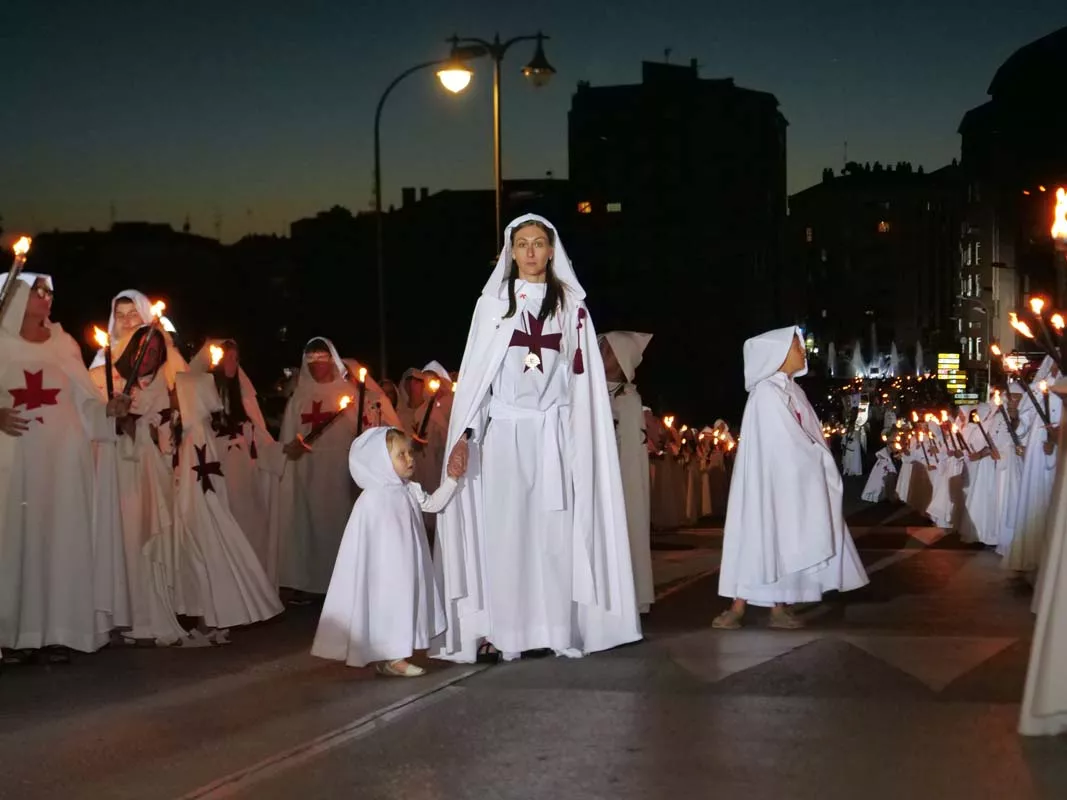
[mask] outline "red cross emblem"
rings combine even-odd
[[[323,401],[313,401],[311,411],[306,413],[302,413],[301,418],[302,424],[309,425],[314,429],[326,423],[334,414],[322,411]]]
[[[54,406],[58,403],[57,399],[60,389],[43,389],[43,370],[32,372],[24,371],[26,383],[25,388],[13,389],[8,390],[12,397],[14,408],[23,407],[29,411],[48,405]]]
[[[516,329],[513,333],[509,347],[526,347],[531,355],[535,356],[537,361],[536,368],[543,373],[542,348],[560,352],[562,333],[548,334],[543,333],[544,322],[537,319],[532,313],[526,312],[528,332]],[[524,373],[532,367],[528,363],[524,369]]]

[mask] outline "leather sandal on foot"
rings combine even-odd
[[[712,626],[715,629],[728,630],[735,630],[742,627],[741,622],[743,616],[743,612],[737,612],[731,608],[722,612],[713,619]]]
[[[378,673],[385,676],[410,678],[424,675],[426,670],[415,665],[408,663],[403,667],[398,667],[399,661],[393,662],[382,662],[376,665],[376,669]]]
[[[772,609],[770,617],[769,627],[776,629],[787,630],[794,630],[803,628],[805,626],[803,621],[798,618],[789,610],[783,608],[781,609]]]
[[[476,663],[483,664],[495,664],[499,663],[501,656],[500,652],[489,642],[484,642],[478,649],[476,657]]]

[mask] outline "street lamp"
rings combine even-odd
[[[380,378],[387,375],[387,351],[384,253],[383,232],[380,126],[383,107],[392,90],[404,79],[414,73],[432,67],[440,67],[437,75],[442,84],[452,93],[459,93],[469,85],[472,75],[464,61],[482,54],[469,48],[454,47],[448,58],[429,61],[417,64],[401,73],[386,87],[377,104],[374,123],[374,192],[376,227],[376,264],[378,292],[379,358]]]
[[[502,43],[498,33],[491,42],[479,38],[454,36],[449,40],[455,52],[462,47],[468,47],[473,57],[488,55],[494,62],[493,107],[494,164],[496,235],[497,248],[502,247],[502,170],[501,121],[501,63],[510,46],[523,41],[537,41],[537,46],[533,58],[522,70],[523,75],[537,88],[545,86],[556,72],[545,56],[542,42],[549,37],[539,32],[534,35],[516,36]],[[447,89],[445,70],[437,74]]]

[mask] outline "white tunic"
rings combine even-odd
[[[114,421],[106,418],[105,407],[85,370],[76,342],[57,325],[52,324],[50,339],[42,343],[27,342],[19,334],[0,329],[0,402],[29,419],[29,429],[20,437],[0,436],[0,647],[19,649],[59,645],[90,653],[107,643],[114,610],[111,586],[102,582],[111,576],[122,545],[114,529],[94,531],[94,465],[90,438],[108,439],[114,436]],[[29,288],[20,284],[6,314],[21,323]]]
[[[1047,438],[1054,435],[1045,430],[1043,421],[1025,396],[1020,404],[1020,417],[1025,433],[1026,449],[1023,461],[1020,484],[1014,511],[1014,530],[1010,541],[1006,543],[1004,567],[1017,571],[1032,571],[1037,569],[1046,548],[1048,515],[1055,475],[1056,453],[1046,454],[1044,448]],[[1058,394],[1049,393],[1049,412],[1052,425],[1059,425],[1062,418],[1062,400]],[[1043,401],[1036,395],[1039,403]]]
[[[352,478],[364,489],[354,506],[344,533],[312,649],[312,655],[360,667],[375,661],[391,661],[409,657],[416,650],[429,648],[431,639],[444,631],[446,622],[440,590],[436,584],[421,512],[436,513],[451,499],[458,483],[448,478],[433,496],[428,496],[416,482],[404,482],[394,473],[382,428],[364,433],[351,447],[350,463]]]
[[[720,595],[762,605],[819,601],[824,592],[834,590],[846,591],[866,585],[867,578],[842,514],[843,483],[835,461],[824,440],[820,422],[803,392],[789,376],[775,370],[785,359],[797,328],[785,328],[749,340],[745,346],[746,387],[750,393],[742,421],[741,436],[726,518],[719,586]]]
[[[632,383],[608,383],[619,451],[619,458],[624,490],[631,556],[638,605],[643,614],[648,611],[655,598],[650,539],[650,478],[648,448],[645,440],[644,419],[641,397]]]
[[[1020,715],[1019,732],[1025,735],[1056,735],[1067,732],[1067,457],[1064,452],[1065,432],[1061,430],[1057,454],[1057,466],[1049,516],[1048,539],[1039,581],[1035,590],[1034,606],[1037,613]]]

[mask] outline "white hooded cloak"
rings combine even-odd
[[[467,477],[456,498],[439,518],[434,560],[443,580],[449,630],[435,645],[436,657],[465,662],[474,661],[479,640],[485,637],[508,657],[527,649],[548,648],[570,656],[606,649],[641,638],[630,556],[629,537],[610,400],[593,325],[583,301],[585,296],[557,233],[554,246],[553,271],[565,288],[564,307],[541,323],[537,319],[547,285],[515,280],[516,314],[507,318],[512,231],[533,220],[555,230],[544,218],[528,214],[509,223],[499,260],[477,303],[462,363],[449,429],[448,453],[469,428],[473,435]]]
[[[762,605],[818,601],[826,590],[848,591],[866,585],[867,578],[842,514],[843,483],[833,456],[824,439],[821,425],[807,398],[791,377],[779,371],[796,337],[803,341],[798,327],[777,329],[744,342],[745,385],[749,395],[742,422],[741,434],[727,511],[719,587],[720,595]]]
[[[58,324],[49,322],[50,339],[36,344],[23,339],[20,332],[32,285],[42,276],[51,288],[52,278],[22,271],[0,327],[0,403],[29,420],[29,429],[20,437],[0,435],[0,647],[31,650],[55,644],[90,653],[107,643],[110,629],[129,614],[123,596],[114,590],[117,584],[124,590],[125,566],[121,536],[113,526],[97,530],[92,439],[114,439],[115,427],[82,362],[79,346]],[[0,286],[7,282],[7,274],[2,274]]]
[[[410,657],[414,651],[428,648],[432,638],[444,632],[446,622],[440,590],[436,583],[421,513],[438,513],[454,494],[458,482],[448,477],[434,495],[427,495],[417,483],[404,481],[395,472],[387,445],[387,427],[377,427],[364,432],[351,446],[349,461],[351,476],[362,490],[346,525],[312,648],[312,655],[361,667],[373,661],[391,661]]]
[[[626,379],[624,383],[608,383],[624,490],[631,559],[638,605],[642,614],[648,612],[655,598],[650,541],[651,528],[650,511],[650,470],[642,400],[634,383],[635,374],[652,334],[626,331],[615,331],[600,335],[597,341],[606,341],[613,351]]]
[[[227,628],[266,620],[282,612],[283,608],[274,585],[268,578],[257,556],[230,511],[227,488],[210,421],[211,414],[223,408],[211,375],[188,372],[178,375],[176,385],[183,422],[183,434],[180,452],[176,509],[176,527],[180,557],[180,569],[177,606],[182,613],[203,618],[207,625],[217,628]]]

